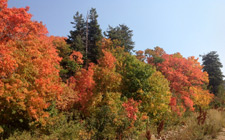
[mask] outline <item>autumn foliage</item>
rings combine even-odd
[[[7,8],[1,0],[1,7],[3,7],[0,12],[0,49],[0,94],[0,107],[1,111],[0,114],[1,118],[0,125],[4,125],[8,123],[19,122],[25,122],[28,120],[32,120],[45,124],[45,119],[49,117],[49,113],[45,111],[51,104],[51,102],[55,100],[60,96],[61,92],[59,73],[59,63],[61,59],[58,55],[54,45],[52,43],[52,38],[47,36],[47,30],[43,24],[36,21],[31,20],[32,15],[26,12],[30,9],[28,8]]]
[[[136,120],[137,118],[136,112],[137,114],[138,112],[138,105],[139,103],[138,102],[133,100],[134,99],[130,99],[125,103],[123,103],[123,107],[124,107],[127,113],[127,117],[132,120]]]
[[[40,22],[31,20],[32,15],[28,13],[29,7],[23,8],[7,8],[7,0],[0,0],[0,139],[9,137],[16,130],[38,130],[38,136],[42,134],[49,135],[60,128],[64,129],[64,123],[68,130],[59,130],[62,135],[58,135],[51,139],[58,139],[65,135],[74,135],[67,139],[139,139],[139,135],[144,134],[150,123],[157,126],[161,122],[166,125],[170,120],[169,118],[173,115],[180,116],[189,110],[193,112],[198,108],[207,109],[213,97],[207,89],[208,82],[208,74],[202,71],[203,68],[195,57],[184,58],[180,53],[168,54],[161,48],[157,47],[143,51],[136,51],[136,56],[126,51],[118,45],[120,41],[103,38],[95,44],[98,55],[94,56],[91,52],[92,57],[96,59],[95,64],[90,61],[83,57],[84,52],[80,52],[73,48],[65,40],[69,41],[64,37],[48,36],[47,28]],[[74,47],[81,42],[78,42]]]
[[[90,65],[87,70],[85,69],[81,69],[75,76],[70,78],[69,81],[69,85],[73,90],[77,92],[78,100],[80,106],[83,111],[87,106],[88,102],[91,98],[93,94],[93,90],[95,86],[95,80],[94,82],[93,77],[94,72],[93,70],[94,64],[90,64]]]
[[[170,82],[170,89],[173,94],[173,98],[171,98],[171,103],[172,109],[178,112],[181,110],[184,112],[187,109],[194,110],[194,105],[205,106],[207,106],[212,98],[212,95],[204,88],[208,83],[208,77],[207,73],[202,71],[202,67],[198,61],[198,60],[193,57],[185,58],[179,53],[174,54],[170,55],[165,53],[158,48],[155,49],[157,50],[151,50],[150,57],[146,58],[148,59],[148,63],[156,66],[159,71],[161,71]],[[205,102],[201,101],[201,105],[198,100],[200,96],[201,97],[207,98],[203,101]],[[155,64],[156,60],[154,59],[159,59],[159,58],[163,61],[156,63]],[[159,53],[159,52],[163,52],[164,53]],[[177,108],[174,107],[177,106]]]

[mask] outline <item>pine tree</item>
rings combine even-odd
[[[62,68],[60,72],[60,76],[65,83],[67,79],[75,74],[78,68],[80,68],[80,65],[70,59],[70,55],[74,52],[72,51],[78,51],[82,53],[83,55],[85,52],[85,27],[86,29],[84,18],[83,20],[83,15],[78,12],[76,12],[76,13],[73,17],[74,21],[72,22],[74,30],[71,30],[67,40],[66,39],[67,44],[62,43],[58,43],[57,45],[57,40],[55,41],[57,48],[59,51],[59,56],[63,58],[60,64]],[[62,40],[58,40],[59,42],[63,42]],[[84,59],[86,59],[85,57]]]
[[[77,11],[73,18],[74,20],[75,21],[70,23],[74,25],[73,28],[76,30],[71,30],[70,33],[68,40],[67,38],[67,43],[71,45],[72,50],[79,51],[83,54],[84,54],[85,50],[85,27],[86,29],[85,24],[85,22],[83,18],[83,15],[78,12]]]
[[[224,77],[222,73],[221,68],[223,67],[220,61],[219,56],[216,51],[212,51],[207,54],[202,56],[203,66],[204,64],[203,71],[207,72],[209,76],[209,83],[208,87],[212,93],[215,93],[213,94],[217,95],[219,91],[219,87],[223,82],[223,77]]]
[[[114,28],[110,26],[109,27],[108,31],[104,32],[104,34],[106,37],[111,39],[112,40],[117,40],[121,43],[118,44],[118,46],[124,47],[126,52],[131,52],[133,50],[134,46],[134,42],[132,40],[133,33],[132,33],[133,31],[129,29],[126,25],[122,24],[123,25],[120,25]]]
[[[84,57],[83,56],[84,61],[85,59],[84,64],[91,62],[97,63],[98,56],[99,54],[99,50],[97,44],[97,42],[101,40],[102,38],[101,30],[97,20],[98,16],[95,8],[92,8],[88,14],[87,13],[87,17],[86,21],[84,20],[83,15],[78,12],[77,12],[73,18],[74,18],[74,22],[71,22],[71,24],[74,24],[73,28],[75,29],[71,31],[70,32],[70,33],[67,43],[71,45],[71,49],[77,51],[81,52]],[[86,49],[86,40],[88,44],[87,45],[87,52]],[[86,61],[87,59],[88,61],[88,62]],[[87,21],[87,25],[86,23]]]
[[[92,8],[90,11],[89,17],[88,30],[89,31],[88,34],[88,42],[89,40],[88,49],[88,59],[92,62],[97,63],[97,60],[99,56],[99,49],[97,45],[97,41],[98,42],[102,39],[102,35],[100,27],[100,25],[99,25],[97,20],[98,16],[95,8]]]

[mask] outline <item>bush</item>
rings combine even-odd
[[[70,116],[63,114],[61,114],[54,118],[50,118],[53,120],[49,120],[49,122],[53,122],[54,120],[54,124],[49,124],[45,127],[44,127],[33,129],[29,131],[17,131],[7,139],[10,140],[24,140],[22,139],[31,140],[57,140],[62,138],[65,139],[90,139],[89,134],[90,133],[86,132],[84,125],[85,122],[82,123],[82,121],[75,120],[71,120],[67,119],[72,116]]]

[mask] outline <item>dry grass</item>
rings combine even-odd
[[[208,140],[216,138],[216,137],[221,130],[221,129],[225,127],[225,113],[224,111],[220,111],[213,109],[207,111],[207,116],[205,121],[204,124],[198,124],[198,120],[196,119],[198,116],[199,115],[195,114],[187,119],[186,124],[182,126],[177,127],[175,130],[167,132],[167,133],[165,136],[167,140]]]

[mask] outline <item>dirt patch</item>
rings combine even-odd
[[[214,140],[225,140],[225,128],[224,128],[220,131],[222,132],[219,132],[217,136]]]

